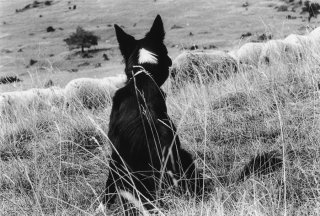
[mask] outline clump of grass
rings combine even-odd
[[[93,114],[62,111],[53,115],[49,110],[40,112],[31,109],[26,117],[19,116],[19,122],[10,123],[6,121],[1,122],[6,127],[1,130],[1,141],[0,150],[1,154],[0,163],[4,174],[0,179],[0,187],[15,197],[12,201],[16,203],[18,202],[17,206],[11,203],[9,197],[4,197],[9,200],[1,209],[1,214],[13,211],[14,210],[20,214],[33,214],[41,212],[47,214],[54,212],[65,212],[65,209],[76,214],[86,212],[80,206],[87,206],[87,208],[92,208],[92,202],[98,202],[98,197],[102,192],[108,170],[108,163],[106,157],[109,151],[106,140],[95,127],[88,116],[96,118]],[[101,113],[96,120],[101,123],[102,127],[107,126],[104,121],[105,113]],[[25,200],[27,204],[22,204]]]
[[[286,162],[283,172],[265,177],[251,176],[248,181],[254,179],[264,186],[268,190],[275,192],[276,196],[266,191],[262,194],[262,188],[258,189],[259,195],[245,200],[221,200],[224,205],[219,209],[211,203],[220,204],[215,200],[211,200],[203,204],[200,213],[205,211],[209,214],[222,214],[230,215],[242,213],[243,215],[252,214],[284,213],[283,208],[292,213],[297,209],[302,210],[306,205],[319,197],[314,190],[314,196],[306,195],[300,188],[315,187],[314,181],[306,180],[310,185],[300,185],[304,180],[290,177],[290,173],[297,172],[298,176],[306,172],[297,167],[292,167],[297,158],[292,161],[287,159],[287,153],[292,150],[300,152],[302,146],[315,146],[318,139],[314,136],[320,133],[316,125],[319,125],[319,116],[313,112],[317,109],[319,102],[317,84],[319,77],[309,65],[300,65],[295,69],[286,65],[279,64],[277,67],[259,68],[243,71],[227,79],[223,79],[218,83],[194,88],[190,85],[182,86],[169,97],[169,109],[180,126],[179,130],[184,146],[194,151],[200,159],[200,163],[216,181],[217,187],[225,191],[225,197],[234,197],[234,190],[242,187],[231,184],[241,175],[240,171],[250,163],[250,159],[260,154],[268,154],[272,151],[278,152],[277,160]],[[188,208],[178,206],[177,212],[173,210],[173,214],[183,215],[193,211],[190,215],[197,214],[195,206]],[[272,197],[267,202],[259,203],[260,207],[255,205],[255,209],[266,209],[263,211],[247,208],[265,195]],[[254,194],[250,189],[251,185],[246,185],[243,191],[239,191],[238,197]],[[307,148],[298,158],[310,153],[311,149]],[[275,189],[268,182],[280,182]],[[315,177],[314,172],[309,176],[303,178]],[[187,203],[182,203],[187,206],[191,206]],[[313,159],[312,164],[316,163]]]

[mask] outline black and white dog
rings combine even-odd
[[[176,133],[176,128],[167,113],[165,94],[160,88],[168,78],[169,74],[169,68],[172,63],[165,45],[163,43],[165,35],[163,24],[161,17],[158,14],[150,30],[143,39],[137,40],[132,36],[127,34],[117,25],[115,25],[116,36],[119,43],[120,50],[125,62],[125,73],[127,77],[126,85],[117,91],[113,99],[113,104],[110,119],[108,136],[112,143],[113,149],[109,175],[106,185],[105,195],[103,203],[109,207],[115,200],[116,196],[119,191],[127,191],[134,195],[136,199],[140,200],[147,209],[151,209],[153,205],[149,205],[157,198],[157,193],[162,187],[170,185],[179,186],[183,191],[187,190],[193,193],[199,191],[202,187],[191,154],[181,148],[179,138]]]

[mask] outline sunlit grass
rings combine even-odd
[[[171,89],[172,79],[163,87],[167,95],[167,105],[169,114],[176,124],[183,147],[193,154],[199,168],[202,168],[213,184],[212,192],[199,200],[188,196],[179,196],[169,191],[162,196],[165,206],[158,206],[163,215],[318,215],[320,211],[319,193],[320,187],[320,152],[319,148],[320,136],[319,62],[313,58],[309,58],[300,63],[278,64],[249,69],[244,67],[230,77],[204,84],[190,82]],[[83,109],[69,110],[62,107],[55,108],[47,107],[36,109],[31,107],[21,110],[14,110],[14,116],[0,117],[0,215],[93,215],[103,193],[108,173],[108,161],[110,157],[110,144],[106,136],[111,108],[110,103],[104,110],[92,111]],[[237,181],[242,168],[257,154],[276,150],[282,157],[285,163],[282,169],[266,176],[251,176],[244,181]],[[114,206],[106,215],[123,213],[121,206]],[[288,157],[289,151],[294,153]]]

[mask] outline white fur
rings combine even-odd
[[[34,104],[35,104],[38,98],[36,93],[34,89],[28,89],[30,90],[22,91],[6,92],[1,94],[0,97],[0,113],[3,114],[7,113],[10,114],[16,110],[20,110],[25,108],[29,108]]]
[[[259,62],[259,58],[264,45],[264,43],[255,43],[249,42],[241,46],[237,52],[237,54],[238,62],[244,64],[252,66],[257,66]]]
[[[150,215],[146,209],[145,209],[140,200],[136,198],[133,194],[127,191],[121,190],[120,191],[120,195],[127,200],[132,204],[138,209],[139,209],[140,213],[142,213],[143,216],[148,216]]]
[[[81,78],[72,80],[66,85],[65,90],[66,99],[69,104],[70,105],[75,108],[78,107],[83,107],[88,108],[93,106],[93,107],[97,108],[101,106],[105,106],[112,101],[110,100],[114,95],[117,89],[121,88],[125,83],[127,79],[125,75],[121,75],[113,77],[106,77],[101,79],[87,78]]]
[[[53,87],[42,89],[35,89],[35,91],[40,100],[47,103],[47,105],[54,106],[60,106],[64,104],[65,100],[65,92],[63,88],[53,86]]]
[[[320,51],[318,44],[317,46],[317,41],[312,37],[304,35],[290,34],[290,35],[286,37],[283,41],[287,43],[300,45],[301,47],[301,52],[304,57],[307,58],[311,56],[314,56],[319,55]]]
[[[288,43],[292,43],[304,45],[311,45],[314,41],[310,37],[303,35],[291,34],[287,36],[283,41]]]
[[[138,63],[141,64],[146,63],[153,64],[157,64],[158,62],[157,55],[143,48],[139,50],[139,56]]]
[[[318,45],[320,42],[320,27],[315,28],[313,31],[312,30],[309,34],[309,37],[313,38],[316,42],[317,40]]]
[[[237,63],[238,61],[238,59],[237,50],[232,50],[227,53],[227,54],[233,58]]]
[[[312,39],[313,41],[314,39],[315,45],[313,50],[315,51],[314,53],[314,57],[318,59],[319,59],[320,55],[320,27],[318,27],[313,30],[313,31],[309,33],[308,37]]]
[[[266,64],[271,65],[269,64],[288,63],[296,63],[301,60],[302,54],[302,45],[299,44],[289,43],[282,40],[271,40],[267,42],[266,42],[261,52],[260,58],[259,59],[259,63],[262,64]],[[268,61],[265,60],[268,59]]]
[[[21,112],[23,110],[34,109],[38,110],[44,107],[49,107],[53,108],[53,106],[62,106],[64,102],[64,92],[62,88],[56,87],[51,87],[46,89],[42,89],[34,88],[23,91],[19,91],[7,92],[0,94],[0,115],[9,115],[9,116],[13,114],[17,111]]]
[[[96,214],[103,213],[101,214],[106,215],[106,206],[101,202],[98,207],[95,211]]]
[[[121,76],[107,77],[102,79],[82,78],[73,80],[68,83],[64,89],[55,86],[44,89],[33,88],[28,90],[22,91],[6,92],[0,94],[0,116],[5,115],[11,115],[18,111],[20,112],[25,109],[37,109],[48,106],[52,108],[63,106],[66,101],[73,105],[80,105],[85,106],[85,102],[96,105],[106,105],[114,95],[115,91],[123,86],[127,79],[125,75],[119,75]]]
[[[217,77],[226,77],[235,72],[236,72],[237,68],[236,69],[237,64],[236,60],[229,54],[222,51],[204,52],[194,51],[196,52],[183,52],[175,58],[172,64],[171,70],[171,74],[174,76],[175,84],[178,84],[191,81],[199,82],[201,78],[201,82],[206,82]]]

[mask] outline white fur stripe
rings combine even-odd
[[[158,63],[157,55],[143,48],[139,50],[139,56],[138,63],[141,64],[145,63],[156,64]]]

